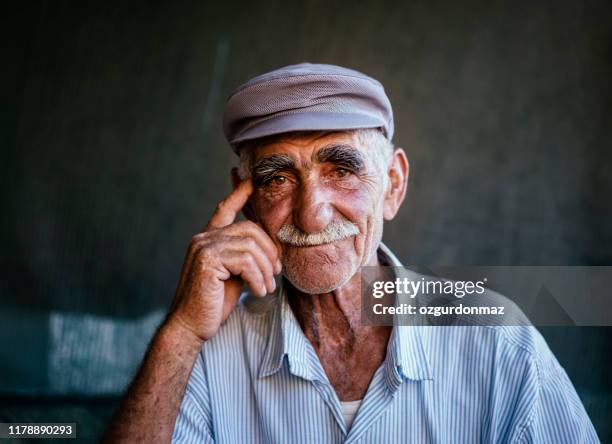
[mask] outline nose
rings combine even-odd
[[[317,233],[321,231],[330,223],[333,218],[333,212],[326,190],[311,181],[303,181],[299,188],[293,215],[294,224],[307,233]]]

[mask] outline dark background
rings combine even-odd
[[[345,65],[377,77],[385,86],[395,110],[396,144],[405,147],[411,163],[409,194],[398,218],[386,226],[385,240],[406,264],[511,265],[612,265],[612,148],[611,139],[612,15],[608,1],[346,1],[258,2],[30,2],[2,15],[3,49],[0,189],[3,213],[0,223],[0,421],[77,421],[81,441],[93,441],[105,424],[172,297],[187,243],[205,224],[215,205],[230,189],[228,171],[237,161],[222,137],[220,118],[226,95],[247,78],[282,65],[307,61]],[[611,330],[603,327],[565,328],[540,329],[575,385],[604,443],[612,438]]]

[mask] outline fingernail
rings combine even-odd
[[[278,259],[277,258],[276,265],[276,274],[280,274],[280,273],[282,270],[282,264],[280,260]]]
[[[274,292],[276,288],[276,283],[274,279],[272,277],[272,292]]]

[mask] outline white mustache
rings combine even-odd
[[[359,229],[356,224],[345,219],[331,221],[324,230],[317,233],[307,233],[292,224],[286,224],[281,227],[277,234],[279,241],[285,244],[298,247],[313,246],[329,243],[344,239],[359,234]]]

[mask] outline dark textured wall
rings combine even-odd
[[[221,136],[220,115],[226,95],[246,78],[281,65],[306,61],[342,64],[369,73],[383,82],[395,108],[397,144],[406,148],[411,163],[410,192],[398,218],[386,227],[385,240],[406,263],[425,264],[534,265],[612,265],[612,153],[610,115],[612,108],[612,14],[608,2],[424,1],[274,2],[160,2],[137,5],[131,2],[32,2],[3,16],[3,103],[0,139],[2,150],[0,189],[3,205],[0,236],[0,392],[56,394],[117,394],[130,376],[173,293],[187,243],[204,225],[215,205],[230,189],[228,170],[236,161]],[[579,391],[603,438],[612,434],[607,421],[612,411],[610,331],[604,328],[552,329],[542,330]]]

